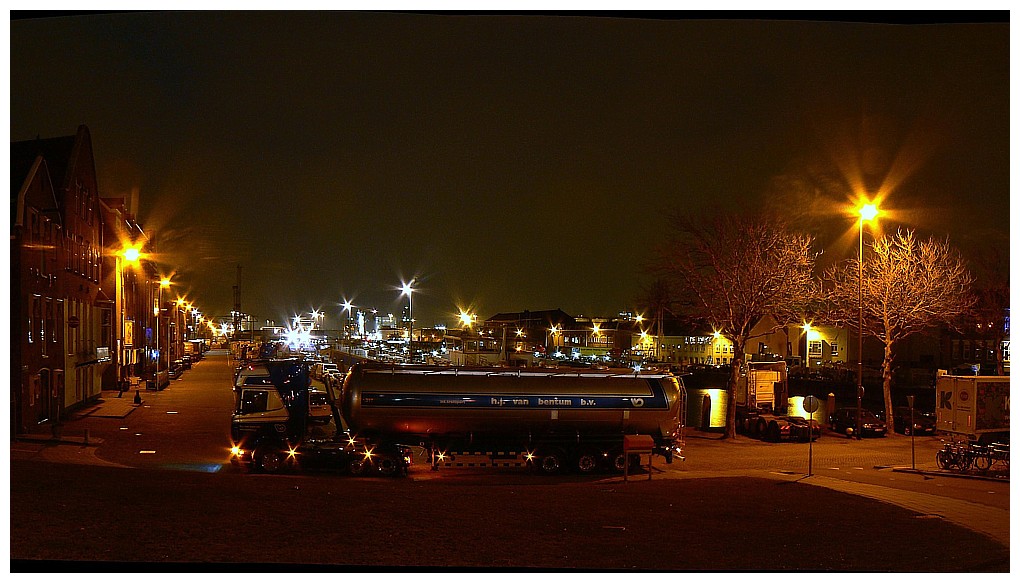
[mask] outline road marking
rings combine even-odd
[[[139,454],[154,454],[156,453],[155,450],[143,450],[139,451]]]

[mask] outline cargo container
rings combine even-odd
[[[983,443],[990,443],[998,441],[1009,441],[1009,414],[1010,376],[961,376],[941,374],[936,378],[936,430],[941,433],[954,435]]]

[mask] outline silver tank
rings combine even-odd
[[[352,430],[361,434],[396,434],[420,436],[546,433],[591,435],[600,434],[644,434],[665,440],[675,439],[680,429],[683,389],[677,378],[667,374],[614,374],[599,372],[565,373],[547,370],[533,371],[499,369],[462,369],[447,367],[412,367],[359,364],[354,366],[344,380],[341,397],[341,413]]]

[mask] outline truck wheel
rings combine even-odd
[[[769,423],[765,435],[766,440],[770,442],[779,442],[781,439],[781,432],[778,423],[774,422]]]
[[[589,451],[582,451],[578,457],[576,463],[577,471],[583,474],[587,474],[592,472],[597,469],[599,460],[597,453]]]
[[[627,460],[625,454],[621,451],[610,452],[610,469],[616,473],[623,473],[626,467]]]
[[[396,474],[398,470],[398,465],[392,457],[387,456],[383,456],[377,461],[376,465],[377,471],[383,476],[392,476]]]
[[[349,462],[348,469],[351,475],[358,476],[365,474],[370,466],[369,462],[362,456],[358,455]]]
[[[563,459],[561,454],[557,452],[545,452],[540,458],[539,467],[544,474],[555,474],[559,472],[563,465]]]
[[[629,456],[620,451],[611,454],[611,469],[617,473],[623,473],[629,463],[631,469],[636,469],[641,467],[641,457],[637,454],[630,454]]]
[[[755,425],[754,436],[764,438],[768,429],[768,425],[764,419],[758,419]]]
[[[256,453],[257,464],[259,469],[264,472],[272,474],[277,472],[283,467],[283,458],[282,453],[275,449],[267,448]]]

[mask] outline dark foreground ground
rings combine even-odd
[[[398,570],[460,570],[835,571],[1009,571],[1009,549],[964,528],[892,505],[795,482],[741,477],[620,482],[510,474],[452,481],[316,476],[264,476],[17,462],[11,462],[11,571],[186,571]]]

